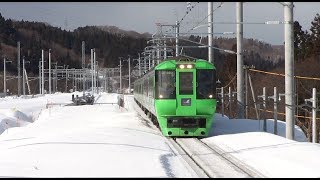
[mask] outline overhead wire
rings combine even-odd
[[[196,25],[194,26],[189,30],[186,32],[188,33],[194,29],[196,27],[201,24],[204,20],[208,18],[208,16],[213,14],[215,11],[221,7],[223,7],[221,6],[225,3],[223,2],[221,2],[220,5],[215,8],[212,12],[212,13],[209,14],[204,18]]]
[[[307,116],[293,115],[296,117],[301,118],[312,119],[312,117]],[[274,111],[268,110],[267,109],[265,110],[262,108],[261,108],[258,110],[270,113],[274,113]],[[278,115],[281,115],[286,116],[286,114],[281,112],[277,112]],[[251,109],[255,109],[256,108],[250,107]],[[319,120],[320,118],[315,118]]]
[[[226,86],[222,87],[225,88],[227,87],[235,80],[236,74],[235,75]]]
[[[190,7],[192,8],[188,8],[185,15],[182,17],[180,21],[178,21],[179,26],[184,19],[192,10],[194,8],[198,5],[196,4],[192,6]],[[178,27],[180,28],[183,26]],[[197,2],[198,4],[200,3],[198,2]]]
[[[200,3],[198,1],[196,4],[191,6],[191,7],[187,9],[186,14],[182,17],[180,21],[178,21],[179,27],[181,31],[181,29],[182,27],[186,25],[181,24],[181,23],[185,18],[192,10],[193,9]],[[194,27],[195,27],[204,21],[210,14],[209,14],[195,26],[186,33],[190,32]],[[221,2],[220,5],[215,8],[212,13],[218,9],[223,5],[223,2]],[[171,30],[166,30],[165,33],[169,33],[168,32],[173,30],[173,28],[169,29]],[[171,42],[171,39],[170,40]]]
[[[267,74],[281,76],[286,76],[283,74],[279,73],[269,72],[260,70],[252,69],[248,69],[251,71],[262,73]],[[295,76],[293,77],[301,79],[316,80],[320,80],[320,78],[311,77],[301,76]]]

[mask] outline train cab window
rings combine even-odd
[[[182,95],[188,95],[193,94],[193,72],[180,72],[179,75],[179,94]]]
[[[176,79],[175,70],[157,70],[155,74],[155,99],[175,99],[176,97],[176,86],[175,88]]]
[[[216,77],[215,70],[199,70],[198,68],[197,73],[197,99],[214,99],[216,94],[215,95],[216,81]]]

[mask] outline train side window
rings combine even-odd
[[[149,77],[148,82],[148,93],[149,97],[153,98],[153,88],[154,90],[153,83],[153,77],[152,73]]]
[[[176,86],[175,88],[176,79],[175,70],[157,70],[155,74],[155,99],[175,99],[176,97]]]
[[[147,96],[148,96],[148,82],[146,77],[143,81],[144,81],[144,95]]]
[[[214,99],[216,95],[215,93],[216,83],[216,72],[215,70],[211,70],[203,69],[204,70],[198,69],[197,72],[197,99]]]
[[[152,98],[154,98],[154,74],[151,74],[151,76],[149,80],[149,88],[150,86],[149,96]]]

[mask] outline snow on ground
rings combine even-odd
[[[36,95],[33,99],[31,95],[18,97],[14,96],[8,96],[4,98],[0,98],[0,134],[4,132],[7,128],[23,126],[27,122],[33,122],[38,116],[41,111],[46,108],[46,105],[52,103],[58,104],[61,103],[63,104],[72,103],[71,99],[72,94],[79,95],[83,94],[80,92],[73,93],[58,93],[50,95]]]
[[[248,132],[263,132],[263,120],[239,119],[230,119],[226,116],[222,116],[221,114],[216,113],[215,115],[214,122],[212,128],[212,129],[209,134],[209,136],[213,136],[220,135],[241,133]],[[295,125],[295,138],[293,138],[297,141],[303,142],[307,142],[308,141],[304,133],[300,128],[299,126]],[[286,137],[286,133],[285,132],[286,126],[285,122],[277,120],[277,126],[278,134],[279,136]],[[274,133],[274,119],[267,119],[267,132],[272,133]]]
[[[132,96],[125,96],[125,109],[119,109],[118,105],[104,104],[77,106],[54,106],[48,109],[44,106],[49,102],[54,103],[71,103],[71,93],[60,93],[52,95],[47,95],[28,99],[8,97],[0,100],[0,121],[9,123],[11,128],[4,131],[0,136],[0,177],[196,177],[194,171],[177,155],[175,150],[159,132],[148,127],[144,121],[139,117],[132,107]],[[295,131],[295,141],[285,139],[285,122],[278,121],[278,135],[273,135],[273,120],[267,120],[267,129],[269,133],[262,132],[263,121],[239,119],[229,119],[216,113],[214,124],[209,136],[201,140],[207,143],[217,145],[222,149],[268,177],[320,177],[317,165],[320,160],[320,145],[306,142],[306,138],[301,129],[296,126]],[[101,94],[101,96],[96,96],[96,100],[101,103],[117,102],[117,94]],[[38,119],[33,123],[34,114],[41,112]],[[13,127],[18,123],[20,127]],[[18,117],[22,121],[17,121]]]
[[[143,125],[142,121],[137,115],[130,105],[133,96],[126,96],[125,101],[126,109],[121,109],[116,105],[104,104],[77,106],[56,107],[42,110],[38,120],[24,127],[17,127],[9,129],[0,136],[0,176],[3,177],[196,177],[195,173],[187,164],[183,163],[181,159],[171,147],[166,139],[157,131]],[[117,102],[116,94],[105,94],[99,97],[98,102]]]
[[[217,114],[215,123],[212,130],[210,137],[201,140],[206,143],[218,145],[221,149],[225,151],[225,154],[230,154],[261,173],[268,177],[320,177],[320,172],[318,166],[320,159],[320,144],[315,144],[307,142],[297,142],[300,141],[306,141],[306,139],[300,128],[296,127],[295,132],[297,141],[290,140],[285,138],[285,123],[279,122],[278,126],[279,136],[273,134],[273,128],[268,129],[269,133],[261,132],[262,126],[259,128],[259,123],[255,120],[233,119],[229,119]],[[273,127],[273,121],[268,120],[267,127]]]

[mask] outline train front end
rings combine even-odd
[[[171,136],[175,137],[180,136],[189,136],[195,137],[208,136],[210,130],[213,122],[213,116],[216,110],[215,87],[216,78],[215,71],[215,67],[210,63],[204,60],[198,60],[194,61],[171,61],[171,64],[166,63],[158,65],[155,72],[155,108],[159,125],[164,136]]]

